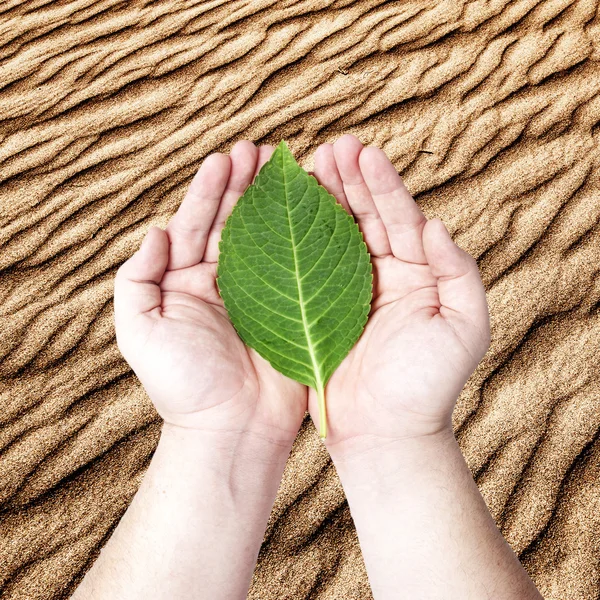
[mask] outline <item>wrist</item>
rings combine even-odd
[[[263,445],[267,448],[279,446],[284,449],[290,449],[304,420],[306,408],[306,393],[302,396],[300,385],[292,394],[275,390],[266,390],[258,397],[254,395],[240,395],[234,399],[224,400],[205,408],[195,407],[191,410],[177,411],[161,405],[154,400],[154,404],[170,431],[197,432],[197,437],[222,442],[245,440],[253,446]]]
[[[278,456],[289,454],[295,438],[290,437],[286,439],[279,436],[275,436],[246,429],[219,430],[190,428],[164,421],[161,432],[161,440],[168,440],[169,445],[175,447],[180,445],[192,450],[221,461],[229,461],[235,459],[265,462],[272,458],[276,461]]]
[[[161,453],[162,460],[168,462],[172,468],[180,468],[182,474],[215,486],[226,488],[232,499],[252,496],[254,492],[261,496],[269,489],[276,490],[293,442],[270,439],[264,436],[247,431],[218,431],[190,429],[164,422],[157,451]],[[192,469],[186,469],[185,463],[192,464]]]
[[[244,440],[255,446],[290,448],[296,438],[305,414],[301,409],[293,410],[293,415],[283,420],[274,418],[268,405],[275,405],[280,398],[274,396],[264,402],[253,400],[236,404],[227,402],[201,411],[184,413],[169,413],[159,411],[169,435],[179,431],[191,438],[203,439],[209,444],[218,442],[219,447],[225,446],[230,442]]]
[[[333,448],[330,452],[335,467],[344,487],[364,489],[375,494],[385,493],[398,487],[406,487],[406,482],[417,474],[425,476],[429,470],[436,468],[437,457],[455,453],[462,456],[450,425],[424,435],[388,439],[371,436],[353,440],[342,448]]]

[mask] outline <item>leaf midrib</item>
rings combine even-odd
[[[297,258],[296,245],[293,226],[291,222],[290,213],[289,200],[287,190],[287,184],[285,170],[285,160],[282,153],[282,176],[286,206],[286,210],[292,245],[292,252],[295,270],[298,295],[302,323],[307,341],[308,350],[315,376],[315,382],[317,390],[322,392],[323,385],[314,347],[313,345],[305,312],[301,280],[299,270],[299,266]]]

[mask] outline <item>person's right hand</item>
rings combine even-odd
[[[230,156],[218,153],[208,156],[195,176],[181,205],[165,230],[156,227],[150,229],[140,249],[119,268],[115,282],[115,321],[118,347],[140,380],[159,413],[167,423],[179,427],[222,433],[251,434],[285,446],[291,446],[303,419],[307,406],[307,388],[282,375],[253,350],[245,346],[230,322],[217,289],[215,278],[221,231],[232,207],[273,152],[272,146],[257,147],[245,140],[234,145]]]
[[[314,176],[357,220],[370,253],[374,272],[374,293],[370,317],[361,338],[332,376],[326,388],[329,433],[325,442],[333,458],[345,457],[404,438],[426,436],[451,429],[451,414],[460,391],[488,348],[490,335],[487,302],[475,260],[455,244],[440,219],[427,220],[405,187],[395,169],[383,151],[374,147],[364,147],[355,136],[345,135],[333,144],[323,144],[316,150]],[[311,414],[318,427],[317,395],[311,390],[309,400]]]

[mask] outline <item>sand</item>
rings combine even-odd
[[[600,16],[596,0],[564,1],[268,1],[152,1],[5,1],[0,8],[0,502],[0,592],[5,600],[66,599],[93,561],[134,495],[155,447],[161,424],[144,392],[116,347],[112,317],[112,281],[117,267],[133,253],[151,224],[165,227],[204,157],[214,151],[228,152],[238,139],[275,144],[285,138],[301,164],[310,170],[315,147],[349,132],[385,150],[428,216],[442,217],[457,242],[477,258],[491,305],[492,347],[462,393],[453,418],[462,450],[497,523],[547,600],[593,600],[600,595],[600,421],[598,372],[600,367]],[[352,521],[337,476],[311,424],[305,422],[288,463],[249,594],[250,600],[371,598]]]

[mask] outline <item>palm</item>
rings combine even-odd
[[[374,293],[370,318],[361,338],[330,379],[326,391],[329,428],[328,443],[330,447],[345,440],[367,435],[388,438],[418,434],[449,420],[456,397],[484,351],[486,344],[486,321],[480,308],[483,289],[479,281],[473,280],[472,260],[463,253],[456,255],[471,269],[463,275],[447,282],[440,276],[437,244],[433,225],[424,233],[427,221],[402,184],[392,165],[381,151],[370,149],[362,159],[364,174],[358,161],[363,147],[354,136],[344,136],[332,147],[322,147],[315,160],[315,175],[357,219],[371,253],[374,272]],[[448,283],[479,302],[476,323],[455,311],[456,289],[448,288]],[[312,393],[310,403],[314,413],[315,399]]]
[[[142,350],[142,373],[138,373],[141,380],[147,379],[146,389],[155,402],[158,409],[166,414],[181,414],[198,413],[230,399],[240,398],[244,395],[256,395],[257,377],[248,354],[227,318],[224,309],[182,285],[178,288],[168,284],[176,273],[166,272],[160,285],[162,293],[161,316],[150,329],[147,341]],[[196,269],[197,275],[203,276],[207,269]]]
[[[179,210],[165,231],[155,229],[148,233],[152,247],[148,252],[146,267],[154,272],[151,276],[138,274],[146,268],[135,257],[121,268],[126,272],[115,289],[115,313],[119,346],[144,386],[160,414],[166,421],[186,427],[199,428],[249,430],[273,438],[294,437],[306,409],[306,389],[278,373],[254,351],[243,344],[228,318],[216,287],[216,263],[220,231],[234,203],[273,150],[265,147],[260,157],[251,142],[241,142],[232,152],[232,164],[229,170],[222,154],[204,162]],[[127,318],[127,302],[143,301],[148,294],[148,305]]]
[[[448,404],[448,399],[455,398],[465,381],[457,380],[456,373],[464,372],[464,363],[469,361],[464,349],[445,320],[440,318],[437,308],[439,301],[436,289],[431,286],[432,276],[429,267],[422,268],[393,259],[373,260],[374,271],[384,278],[382,271],[394,272],[411,282],[411,286],[400,286],[395,289],[375,289],[372,313],[363,335],[332,377],[327,390],[332,442],[339,438],[338,429],[347,437],[373,433],[369,425],[375,418],[377,434],[392,438],[400,423],[405,428],[407,414],[412,419],[417,415],[425,420],[436,417]],[[444,398],[439,395],[440,389],[444,389]],[[348,406],[349,397],[353,402]]]

